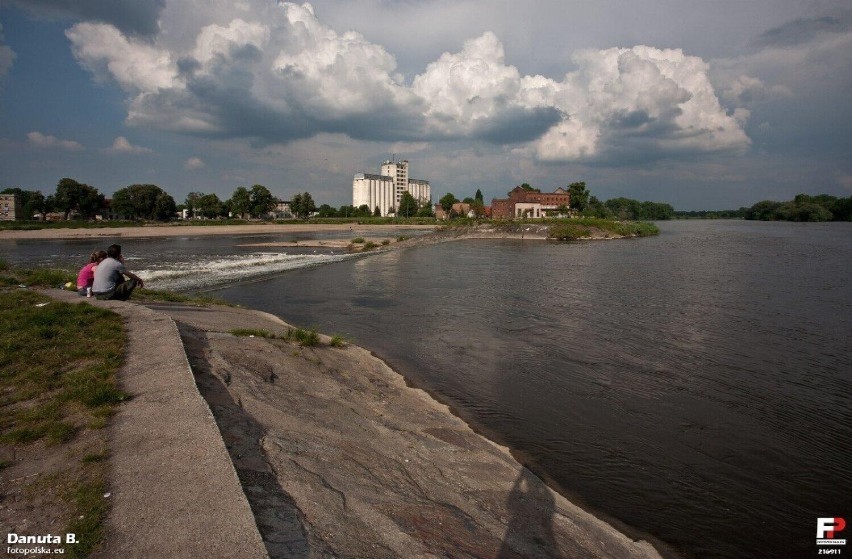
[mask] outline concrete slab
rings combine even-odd
[[[118,375],[120,387],[133,397],[121,406],[110,427],[112,509],[108,518],[106,544],[97,555],[109,558],[268,558],[267,553],[248,503],[209,407],[199,393],[174,321],[165,315],[136,304],[80,298],[76,293],[57,290],[44,290],[45,294],[58,300],[75,303],[87,303],[114,311],[124,318],[127,334],[126,361]]]

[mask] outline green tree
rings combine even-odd
[[[309,215],[317,210],[311,194],[306,192],[293,196],[291,203],[291,212],[298,217],[302,217],[307,218]]]
[[[474,211],[475,217],[480,218],[484,217],[486,215],[485,210],[484,204],[482,200],[474,198],[474,202],[471,205],[471,209]]]
[[[202,196],[195,201],[195,210],[197,214],[204,218],[213,219],[223,216],[225,212],[225,206],[215,193],[201,195]]]
[[[746,210],[745,219],[750,220],[760,220],[767,221],[779,219],[779,210],[783,204],[779,202],[769,200],[765,200],[756,203]]]
[[[586,217],[593,217],[606,219],[612,217],[612,215],[608,208],[595,196],[591,196],[586,207],[581,214]]]
[[[570,204],[572,208],[582,212],[588,204],[590,194],[586,186],[586,182],[576,182],[569,184],[567,188],[570,196]]]
[[[256,218],[266,215],[273,210],[276,204],[275,199],[269,190],[263,185],[256,184],[251,187],[250,196],[251,207],[250,211],[251,215]]]
[[[399,208],[397,215],[405,218],[416,216],[418,209],[418,204],[416,199],[412,196],[410,192],[404,191],[400,199]]]
[[[325,218],[329,218],[338,217],[337,212],[334,208],[327,204],[322,204],[318,209],[318,213],[319,217]]]
[[[155,201],[153,213],[153,218],[160,221],[168,221],[174,218],[177,211],[175,200],[172,196],[165,192],[161,192],[157,197]]]
[[[99,193],[97,189],[86,184],[80,183],[75,180],[68,178],[63,178],[59,182],[52,200],[57,210],[63,212],[65,220],[67,219],[72,211],[78,211],[83,217],[93,217],[104,204],[105,200],[103,195]]]
[[[291,213],[298,218],[301,212],[302,198],[302,194],[297,193],[291,198],[290,207]]]
[[[477,189],[474,197],[475,201],[479,202],[484,208],[484,200],[483,195],[480,189]]]
[[[35,214],[41,214],[43,220],[47,209],[45,196],[39,191],[31,191],[25,202],[22,203],[22,212],[26,219],[32,219]]]
[[[239,186],[233,193],[229,201],[230,210],[234,216],[238,215],[242,219],[244,219],[246,214],[250,213],[252,208],[251,195],[248,189],[243,186]]]
[[[357,217],[369,217],[371,216],[371,212],[369,207],[367,204],[363,204],[358,207],[356,211]]]
[[[157,204],[158,198],[164,195],[169,196],[159,186],[151,184],[134,184],[118,190],[114,193],[112,207],[114,212],[131,219],[158,219],[158,209]],[[166,199],[162,199],[161,204],[165,203]]]
[[[190,192],[185,199],[185,205],[188,212],[189,217],[192,218],[196,217],[196,206],[197,200],[204,196],[204,193],[200,192]]]
[[[417,213],[417,217],[435,217],[433,206],[431,199],[423,203],[420,207]]]
[[[373,217],[381,217],[381,211],[379,207],[380,206],[375,206],[373,213]]]
[[[302,195],[302,208],[301,208],[305,218],[309,217],[312,213],[316,212],[317,208],[313,199],[309,192],[304,192]]]
[[[439,199],[439,203],[443,210],[449,215],[453,205],[459,201],[452,193],[448,193]]]

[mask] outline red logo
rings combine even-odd
[[[844,530],[846,526],[846,522],[843,518],[835,517],[817,518],[817,545],[845,545],[847,540],[836,538],[836,534]]]

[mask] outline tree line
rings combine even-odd
[[[173,197],[157,185],[149,184],[134,184],[114,191],[109,209],[113,215],[133,220],[148,220],[167,221],[175,218],[179,212],[186,210],[189,217],[195,217],[213,219],[222,217],[257,218],[267,215],[274,210],[280,201],[265,186],[257,184],[249,188],[242,186],[237,188],[229,199],[221,200],[215,193],[190,192],[183,203],[177,204]],[[46,196],[40,191],[31,191],[18,188],[7,188],[0,193],[18,195],[21,200],[21,212],[28,220],[37,215],[45,216],[49,213],[61,213],[66,220],[73,215],[86,219],[93,219],[107,208],[106,198],[98,189],[70,178],[63,178],[58,182],[55,192]],[[307,217],[317,209],[310,194],[306,192],[294,196],[290,206],[290,212],[298,217]]]
[[[814,196],[799,193],[792,201],[780,202],[765,200],[757,203],[743,211],[743,218],[750,220],[812,222],[841,221],[852,221],[852,196],[845,198],[839,198],[825,194]]]
[[[828,194],[814,195],[799,194],[792,200],[784,202],[765,200],[756,203],[750,207],[742,207],[736,210],[698,211],[679,211],[674,213],[676,218],[694,218],[707,219],[732,218],[752,220],[775,221],[815,222],[836,221],[852,221],[852,196],[845,198],[839,198]]]

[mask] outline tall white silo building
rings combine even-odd
[[[399,162],[387,160],[381,165],[381,175],[362,173],[355,174],[353,181],[353,206],[367,205],[373,211],[377,206],[382,216],[385,216],[392,212],[396,214],[403,192],[407,191],[421,204],[429,202],[431,198],[430,186],[428,181],[409,178],[409,162],[405,160]]]

